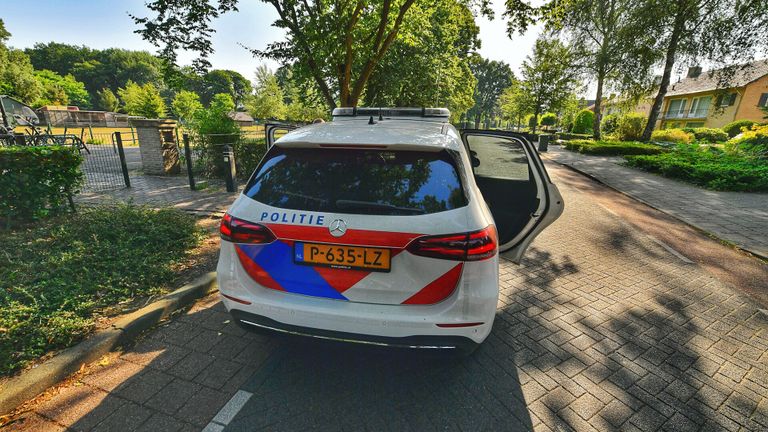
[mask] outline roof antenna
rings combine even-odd
[[[373,125],[377,123],[374,120],[373,116],[370,116],[368,123],[369,125]]]

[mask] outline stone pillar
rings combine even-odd
[[[170,175],[179,174],[180,170],[179,149],[175,137],[176,120],[163,119],[132,119],[131,124],[136,130],[140,150],[142,165],[142,170],[145,174],[156,175]]]

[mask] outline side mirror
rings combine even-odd
[[[475,155],[471,155],[470,158],[471,158],[471,162],[473,167],[477,167],[480,166],[480,161]]]

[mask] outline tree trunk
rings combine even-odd
[[[667,49],[663,73],[658,92],[654,100],[647,123],[640,141],[648,142],[650,139],[661,110],[665,96],[667,92],[671,77],[671,73],[674,65],[678,44],[684,30],[685,19],[684,18],[684,11],[678,11],[674,26]]]
[[[481,113],[476,113],[475,115],[475,119],[474,123],[475,125],[475,129],[480,129],[481,115]]]
[[[601,137],[600,127],[602,114],[602,109],[601,105],[605,74],[602,70],[598,71],[597,85],[597,89],[595,102],[594,109],[593,132],[593,138],[598,141]]]
[[[536,110],[533,115],[533,124],[531,127],[531,133],[534,134],[536,133],[536,129],[538,122],[539,111],[537,110]]]

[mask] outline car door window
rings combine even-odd
[[[532,144],[523,137],[508,132],[472,130],[462,132],[462,138],[472,157],[475,181],[494,218],[499,238],[499,248],[501,252],[507,252],[506,256],[513,261],[518,262],[527,247],[536,235],[559,216],[563,208],[562,199],[556,187],[551,183],[543,164]]]

